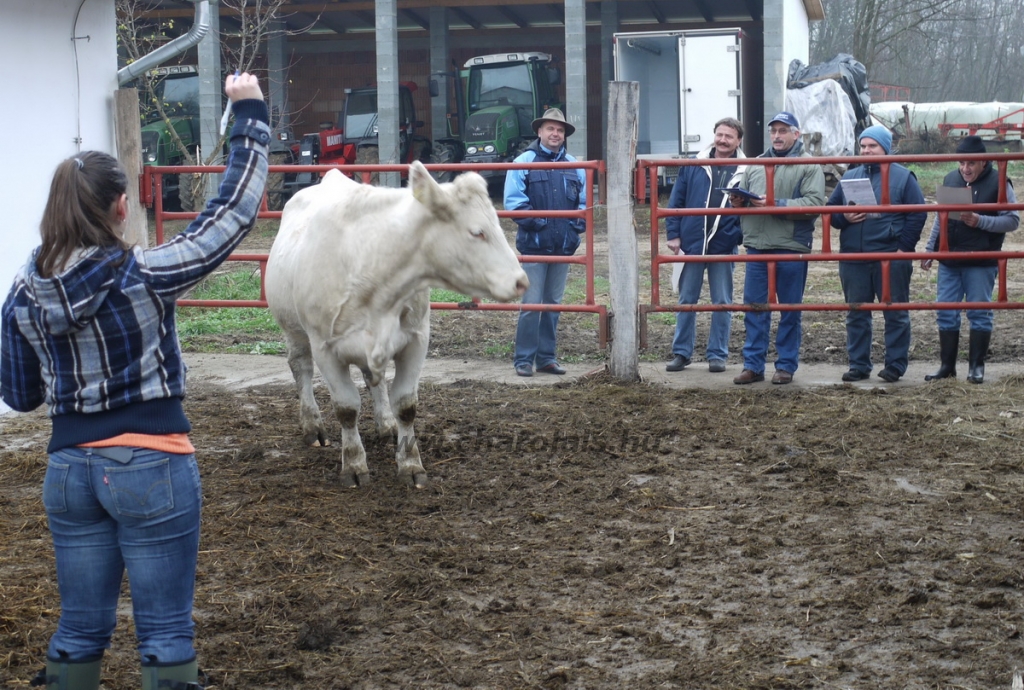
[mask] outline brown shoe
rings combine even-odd
[[[774,375],[772,379],[772,383],[782,385],[791,383],[793,379],[793,374],[782,370],[777,370]]]
[[[765,381],[764,373],[756,373],[748,369],[743,369],[740,375],[739,375],[733,379],[735,385],[745,385]]]

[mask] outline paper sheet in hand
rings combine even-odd
[[[936,191],[936,202],[939,204],[973,204],[972,190],[968,187],[957,187],[937,186]],[[962,212],[956,211],[950,211],[948,214],[948,220],[961,220]]]
[[[854,179],[844,179],[840,181],[841,186],[847,205],[864,206],[872,206],[879,205],[879,201],[876,198],[870,180],[866,178],[858,178]],[[877,217],[879,213],[869,213],[867,217]]]
[[[737,187],[719,187],[715,190],[728,194],[736,194],[749,199],[757,200],[761,199],[761,195],[756,194],[744,189]]]

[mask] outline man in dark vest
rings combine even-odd
[[[585,209],[587,200],[586,177],[583,169],[508,170],[504,192],[504,209],[512,210],[559,211]],[[514,363],[516,374],[526,377],[533,376],[535,364],[537,372],[558,375],[567,373],[556,361],[556,333],[559,316],[557,311],[524,311],[520,313],[515,342]],[[515,219],[518,226],[516,245],[521,255],[556,256],[572,256],[577,249],[587,226],[582,218],[559,218],[530,217]],[[514,162],[531,163],[576,161],[566,150],[564,141],[576,131],[558,108],[551,108],[531,123],[538,137]],[[522,304],[561,304],[569,269],[569,263],[530,262],[522,264],[531,284],[522,298]]]
[[[946,303],[961,302],[990,302],[998,269],[996,259],[939,260],[937,301]],[[963,212],[958,220],[949,219],[947,227],[948,249],[952,252],[1000,251],[1006,233],[1016,230],[1019,224],[1018,211],[1003,211]],[[989,160],[959,161],[958,169],[949,173],[942,184],[947,187],[970,187],[973,203],[998,203],[999,173]],[[968,382],[981,384],[984,379],[984,365],[989,347],[995,312],[990,309],[967,309],[967,317],[970,325]],[[960,310],[937,310],[940,350],[940,367],[936,372],[925,377],[926,381],[955,377],[961,321]],[[987,153],[981,137],[972,135],[964,138],[957,147],[958,154],[976,154]],[[940,221],[936,216],[926,250],[930,252],[939,251]],[[1006,203],[1016,203],[1011,180],[1006,180]],[[921,267],[927,271],[932,260],[922,260]]]

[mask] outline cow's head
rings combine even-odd
[[[487,297],[501,301],[513,301],[522,295],[530,283],[501,229],[496,211],[488,195],[487,184],[481,176],[473,172],[461,174],[453,183],[438,184],[418,161],[410,167],[409,185],[416,200],[426,208],[431,218],[428,231],[432,239],[423,249],[431,254],[440,280],[446,287],[474,297]]]

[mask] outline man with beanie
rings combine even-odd
[[[849,212],[832,214],[831,224],[840,230],[840,253],[914,252],[927,218],[927,213],[923,211],[912,213],[877,213]],[[885,352],[884,365],[877,376],[890,383],[898,381],[907,371],[911,338],[911,324],[909,310],[883,311]],[[871,373],[872,311],[852,309],[846,317],[849,370],[841,376],[843,381],[852,382],[868,378]],[[862,304],[880,301],[883,293],[881,261],[839,261],[839,273],[846,303]],[[890,163],[888,178],[890,204],[925,204],[924,197],[914,174],[901,164]],[[912,260],[894,260],[890,262],[889,285],[891,302],[909,303]],[[859,141],[861,156],[879,156],[891,154],[892,134],[884,127],[876,125],[863,130]],[[851,167],[841,180],[870,180],[876,203],[881,203],[881,164],[871,163]],[[828,202],[829,206],[849,206],[842,182],[835,189]]]
[[[509,210],[561,211],[586,209],[587,192],[585,171],[581,169],[536,170],[514,169],[507,172],[504,191],[504,209]],[[518,376],[533,376],[535,363],[537,372],[558,375],[567,373],[556,361],[556,333],[559,316],[557,311],[520,311],[515,341],[514,364]],[[587,231],[583,218],[556,218],[528,217],[514,219],[518,226],[516,245],[521,255],[572,256],[581,242],[580,235]],[[551,108],[531,123],[538,137],[514,162],[520,163],[576,161],[566,150],[564,141],[576,131],[558,108]],[[569,263],[522,263],[530,284],[522,299],[522,304],[561,304],[569,269]]]
[[[748,255],[765,254],[805,254],[811,249],[816,213],[741,216],[744,246]],[[814,164],[775,165],[773,192],[776,207],[798,207],[821,206],[825,201],[825,180],[821,166]],[[771,328],[771,311],[746,311],[744,321],[746,335],[743,350],[744,369],[733,383],[741,385],[763,381]],[[795,310],[781,312],[776,338],[777,357],[772,384],[790,384],[798,365],[801,334],[802,312]],[[758,158],[791,158],[806,157],[800,137],[798,120],[791,112],[779,112],[769,123],[770,147]],[[776,263],[776,291],[779,304],[802,304],[808,269],[806,261],[781,261]],[[766,165],[748,165],[737,186],[752,195],[730,194],[730,202],[735,207],[764,207],[766,203],[767,178]],[[748,305],[763,305],[769,303],[768,263],[752,261],[746,264],[743,302]]]
[[[948,250],[952,252],[1000,251],[1006,233],[1016,230],[1019,224],[1019,212],[1010,210],[1002,211],[963,212],[956,221],[951,213],[947,225]],[[969,302],[990,302],[998,269],[996,259],[948,259],[939,261],[937,301],[942,303]],[[998,203],[999,173],[989,160],[960,160],[957,169],[946,175],[942,185],[949,187],[967,187],[971,189],[973,203]],[[969,309],[966,314],[970,325],[967,381],[979,384],[984,381],[984,364],[989,348],[994,319],[993,309]],[[936,373],[924,376],[926,381],[955,377],[961,321],[960,310],[937,310],[940,351],[940,366]],[[970,135],[961,140],[956,149],[958,154],[982,154],[987,152],[980,136]],[[930,252],[939,251],[940,220],[937,214],[926,249]],[[1006,179],[1006,203],[1013,204],[1016,200],[1011,181]],[[927,271],[932,260],[922,260],[921,267]]]

